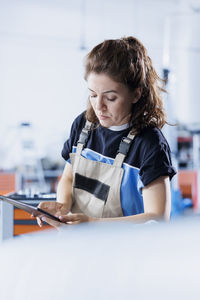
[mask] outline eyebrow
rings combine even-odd
[[[113,92],[114,93],[119,93],[115,90],[109,90],[102,93],[104,94]],[[88,88],[89,90],[95,93],[95,91],[91,90],[93,89]]]

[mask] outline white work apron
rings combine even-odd
[[[81,212],[89,216],[101,218],[105,217],[119,217],[123,215],[120,198],[120,191],[121,183],[124,171],[122,165],[131,143],[134,137],[131,133],[121,141],[118,153],[115,158],[113,165],[108,164],[101,162],[95,161],[85,158],[81,154],[82,150],[86,143],[92,126],[91,122],[87,121],[79,140],[76,153],[71,153],[70,156],[73,172],[72,197],[72,212]]]

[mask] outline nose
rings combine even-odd
[[[105,110],[106,104],[105,106],[104,100],[102,96],[98,96],[96,100],[96,109],[100,111],[103,110]]]

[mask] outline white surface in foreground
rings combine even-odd
[[[200,299],[199,283],[200,273],[200,239],[199,235],[200,225],[198,219],[190,220],[167,224],[157,224],[135,225],[129,223],[115,224],[84,224],[80,226],[68,226],[64,232],[48,232],[14,239],[3,243],[0,247],[0,300],[71,299],[103,300],[108,299],[146,299],[150,300],[193,299]]]

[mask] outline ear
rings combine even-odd
[[[142,88],[140,87],[136,89],[135,89],[133,93],[133,98],[132,103],[134,103],[134,104],[138,102],[138,101],[141,97],[142,92]]]

